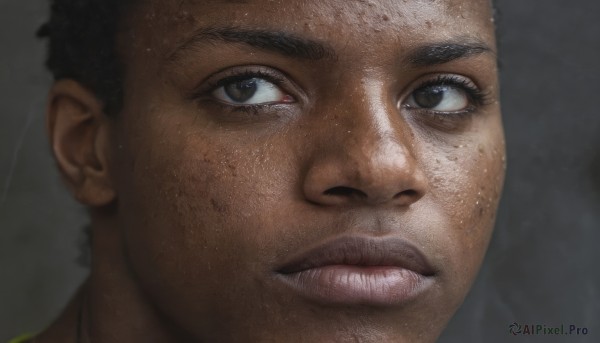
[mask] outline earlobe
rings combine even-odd
[[[109,170],[110,156],[110,121],[103,111],[102,102],[98,100],[92,92],[74,80],[59,80],[53,86],[50,92],[47,111],[47,127],[52,151],[61,172],[70,190],[78,201],[88,206],[97,207],[108,205],[116,199],[116,193],[111,181]]]

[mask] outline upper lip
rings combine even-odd
[[[276,271],[282,274],[291,274],[310,269],[334,265],[371,266],[378,266],[397,267],[407,269],[425,276],[430,276],[434,274],[432,267],[420,250],[402,238],[390,237],[342,237],[326,242],[297,255],[284,264]]]

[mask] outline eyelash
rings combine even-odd
[[[238,105],[227,104],[212,98],[211,94],[218,89],[232,83],[254,78],[258,78],[263,79],[279,87],[284,89],[283,85],[286,83],[284,78],[268,70],[268,69],[257,68],[249,68],[242,70],[237,69],[237,70],[228,71],[226,76],[220,78],[214,81],[209,79],[204,87],[192,94],[191,98],[198,100],[205,99],[210,99],[211,103],[218,106],[222,111],[240,112],[249,114],[258,115],[261,110],[267,107],[277,106],[277,104],[260,104]]]
[[[473,81],[457,75],[440,75],[435,78],[424,81],[412,90],[411,94],[418,90],[425,88],[437,86],[451,86],[459,88],[466,92],[466,94],[475,107],[480,107],[489,104],[490,100],[490,92],[486,92],[480,89]],[[463,112],[459,112],[456,114],[467,112],[471,112],[475,109],[471,107]]]
[[[249,79],[254,78],[260,78],[269,81],[275,85],[280,86],[285,82],[283,78],[277,76],[263,70],[245,70],[240,72],[235,72],[231,75],[221,79],[215,82],[209,82],[209,92],[212,92],[217,89],[224,86],[232,83]]]
[[[441,75],[425,81],[418,85],[411,93],[424,88],[438,86],[454,86],[464,91],[473,105],[463,111],[452,113],[454,115],[466,115],[474,112],[477,108],[485,105],[490,102],[490,93],[482,90],[473,82],[466,78],[456,75]],[[284,78],[266,69],[249,69],[229,71],[230,75],[221,78],[215,81],[209,81],[202,91],[194,93],[193,97],[197,99],[212,93],[219,88],[235,82],[241,81],[253,78],[261,78],[281,88],[286,82]],[[267,107],[277,106],[277,104],[264,104],[236,105],[226,104],[219,101],[213,101],[224,110],[247,113],[255,115],[258,115],[261,110]],[[445,113],[433,111],[435,115],[440,115]],[[432,112],[430,109],[426,111]]]

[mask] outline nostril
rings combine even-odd
[[[419,194],[417,191],[410,189],[397,193],[394,197],[394,199],[405,198],[414,199],[419,198]]]
[[[367,194],[359,190],[350,187],[338,186],[339,187],[334,187],[329,189],[324,192],[325,195],[331,196],[350,197],[363,198],[367,198]]]

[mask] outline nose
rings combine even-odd
[[[379,101],[375,102],[356,98],[353,102],[345,105],[346,110],[333,106],[343,112],[336,115],[342,123],[324,129],[324,138],[318,142],[319,147],[314,153],[307,169],[303,182],[304,195],[309,202],[324,206],[347,205],[389,205],[407,207],[416,202],[426,194],[427,183],[425,176],[412,149],[415,139],[407,123],[402,119],[396,106]]]

